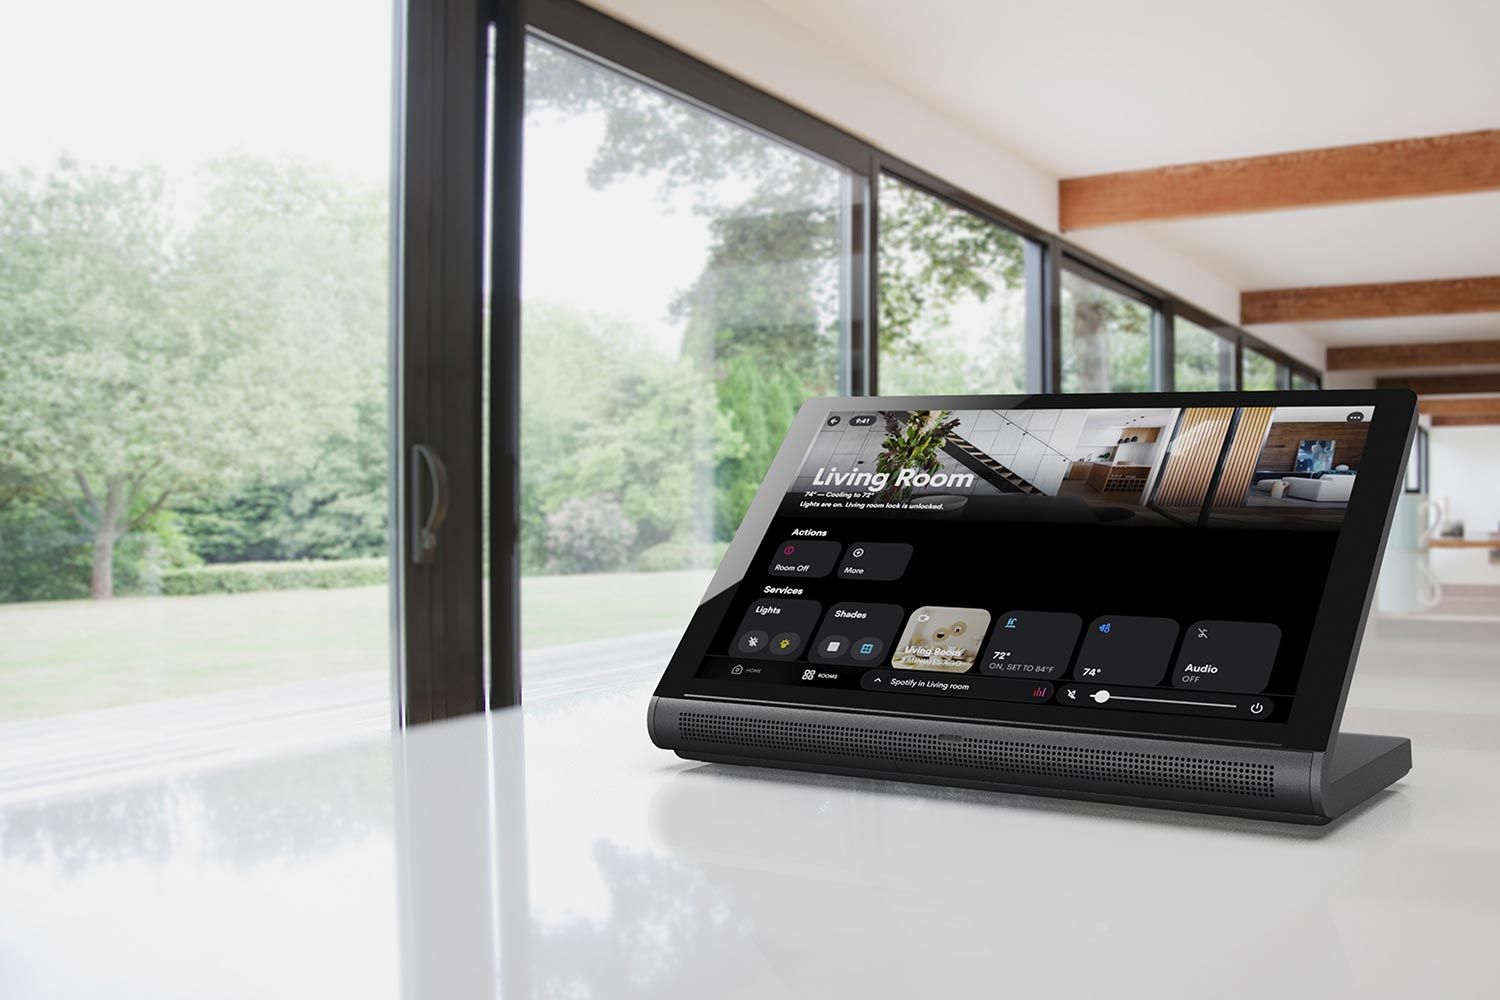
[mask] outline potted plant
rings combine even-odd
[[[908,413],[903,423],[893,411],[884,413],[886,434],[882,442],[883,449],[876,462],[876,470],[889,476],[889,484],[880,494],[880,499],[905,501],[913,494],[913,486],[897,486],[897,474],[904,469],[932,474],[940,468],[938,453],[953,435],[960,421],[951,417],[951,410],[919,410]]]

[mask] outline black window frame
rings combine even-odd
[[[493,82],[495,98],[488,109],[494,154],[490,223],[495,250],[491,257],[490,381],[493,402],[489,413],[491,516],[488,707],[501,708],[520,701],[519,532],[519,398],[521,153],[525,38],[535,36],[700,109],[846,170],[854,180],[849,205],[847,346],[840,364],[850,394],[871,395],[879,390],[879,180],[885,174],[1019,235],[1026,254],[1025,388],[1031,393],[1061,390],[1061,276],[1067,268],[1152,308],[1152,386],[1163,391],[1174,388],[1174,318],[1181,315],[1234,343],[1234,389],[1241,388],[1244,350],[1254,348],[1277,361],[1279,383],[1289,384],[1293,370],[1321,385],[1321,373],[1212,313],[963,188],[577,0],[421,0],[411,6],[413,20],[431,22],[429,44],[466,52],[458,71],[448,70],[442,82],[449,88],[467,83],[481,94]],[[434,87],[445,68],[429,54],[408,55],[403,84],[409,97]],[[465,30],[483,35],[493,26],[497,35],[494,80],[473,72]],[[472,690],[473,665],[451,657],[432,669],[453,673],[465,693]],[[444,155],[457,159],[473,144],[466,120],[445,142]],[[473,198],[474,218],[479,218],[484,199],[467,184],[457,198]],[[452,237],[481,259],[462,226]],[[478,507],[478,480],[466,502]],[[480,440],[477,411],[473,423],[475,441]],[[455,346],[466,358],[473,344]],[[477,319],[471,333],[478,344]]]
[[[1427,494],[1430,488],[1430,441],[1428,429],[1419,425],[1416,432],[1403,481],[1403,492],[1407,494]],[[1413,469],[1417,472],[1417,483],[1413,485],[1410,478]]]
[[[1124,274],[1096,256],[1063,244],[1060,248],[1060,264],[1055,295],[1059,305],[1056,324],[1048,333],[1053,345],[1048,392],[1063,392],[1062,363],[1061,283],[1064,270],[1095,285],[1144,305],[1151,310],[1149,371],[1150,387],[1147,391],[1163,391],[1169,389],[1172,378],[1170,367],[1173,354],[1170,327],[1174,304],[1172,299],[1147,285]],[[1163,371],[1164,360],[1168,368]]]
[[[1024,385],[1027,392],[1045,392],[1046,353],[1042,350],[1046,337],[1048,305],[1054,285],[1049,266],[1056,256],[1049,234],[994,205],[909,163],[879,151],[871,151],[871,174],[866,185],[871,208],[869,266],[870,306],[868,349],[869,395],[878,395],[879,339],[879,197],[880,179],[887,177],[974,216],[984,222],[1013,233],[1021,239],[1024,256],[1024,278],[1027,303],[1025,326],[1025,361]]]
[[[424,0],[396,5],[391,254],[392,284],[392,548],[393,714],[399,727],[482,711],[487,703],[484,688],[482,387],[482,316],[487,44],[493,13],[487,0]],[[430,528],[436,545],[417,544]]]
[[[1240,387],[1240,346],[1244,332],[1218,319],[1207,312],[1185,303],[1176,303],[1172,333],[1174,348],[1176,335],[1175,318],[1181,318],[1198,326],[1228,344],[1230,348],[1230,385],[1220,385],[1219,391],[1238,391]],[[1175,389],[1175,348],[1172,366],[1172,384]]]
[[[1236,378],[1242,385],[1246,350],[1251,351],[1271,361],[1274,365],[1275,379],[1274,390],[1290,389],[1290,372],[1291,368],[1288,357],[1281,352],[1269,350],[1259,342],[1247,336],[1241,339],[1237,357]]]

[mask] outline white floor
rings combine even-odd
[[[250,688],[0,724],[0,805],[80,792],[242,761],[343,744],[388,733],[392,725],[390,679],[380,673],[367,672]],[[528,701],[602,689],[618,683],[623,675],[638,684],[637,672],[659,670],[675,647],[679,634],[673,630],[546,648],[527,653],[523,665]]]
[[[593,660],[591,679],[558,680],[520,711],[422,727],[395,738],[379,735],[157,774],[0,806],[0,996],[6,997],[754,997],[1099,996],[1122,997],[1493,997],[1492,947],[1500,932],[1500,626],[1469,623],[1376,623],[1352,692],[1346,727],[1413,737],[1413,773],[1353,816],[1319,829],[894,783],[688,763],[651,746],[643,718],[657,663]]]

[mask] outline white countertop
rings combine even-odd
[[[1034,996],[1121,997],[1494,997],[1500,914],[1500,667],[1495,626],[1417,624],[1366,649],[1345,727],[1414,738],[1413,773],[1360,812],[1320,829],[915,785],[688,763],[650,745],[644,727],[645,702],[656,678],[633,669],[598,676],[586,691],[538,697],[525,710],[417,728],[407,734],[225,764],[69,797],[9,804],[0,814],[0,998],[29,997],[840,997]]]

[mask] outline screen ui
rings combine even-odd
[[[1410,744],[1393,738],[1339,735],[1337,727],[1416,416],[1410,393],[1371,391],[815,400],[803,408],[658,689],[650,717],[653,739],[687,757],[938,781],[1323,822],[1406,771]]]

